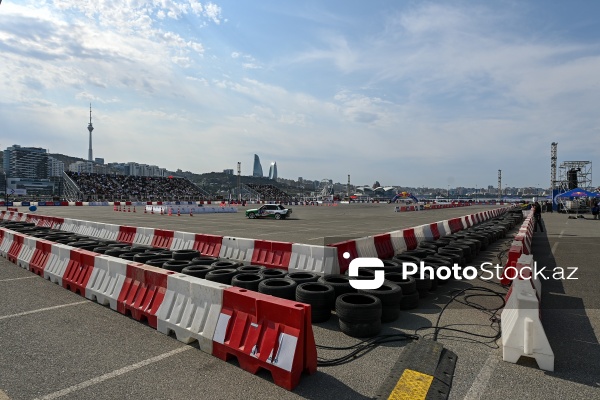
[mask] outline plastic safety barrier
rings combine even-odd
[[[261,368],[271,372],[275,384],[289,390],[297,386],[304,371],[310,374],[316,372],[317,356],[311,322],[310,305],[303,304],[238,288],[230,288],[223,291],[223,304],[213,339],[213,355],[226,361],[232,356],[236,357],[241,368],[254,374]]]
[[[94,267],[86,285],[85,292],[85,297],[102,305],[109,305],[111,309],[117,311],[117,302],[127,275],[127,265],[128,261],[119,258],[101,255],[97,255],[94,259]]]
[[[254,249],[254,240],[250,239],[240,238],[225,236],[222,240],[221,248],[219,254],[219,258],[231,259],[239,261],[247,262],[251,262],[252,260]]]
[[[137,227],[125,226],[119,226],[119,233],[117,239],[120,242],[126,243],[133,244],[137,231]]]
[[[125,315],[130,314],[132,318],[141,321],[146,320],[150,326],[156,329],[157,325],[157,319],[156,314],[163,300],[166,290],[167,280],[167,276],[177,273],[138,263],[128,263],[126,270],[126,276],[120,293],[117,302],[117,311]]]
[[[288,268],[288,272],[313,272],[321,275],[336,274],[340,273],[338,259],[337,248],[293,243],[292,246],[292,252]]]
[[[36,247],[29,263],[29,269],[34,273],[40,276],[43,276],[45,268],[48,262],[51,255],[52,244],[53,243],[45,240],[36,240]]]
[[[44,278],[49,280],[62,286],[62,280],[70,259],[70,254],[72,247],[60,244],[52,244],[51,254],[44,271]]]
[[[223,303],[223,291],[231,286],[205,280],[182,274],[172,274],[167,277],[167,289],[163,300],[156,314],[157,320],[157,330],[164,334],[175,333],[177,340],[187,344],[197,340],[202,351],[212,355],[213,347],[213,338]]]
[[[554,354],[548,340],[540,319],[540,304],[538,296],[530,275],[528,279],[514,279],[506,299],[506,304],[501,315],[501,322],[503,357],[504,361],[516,363],[522,355],[534,358],[541,369],[549,371],[554,371]],[[533,268],[533,256],[524,255],[517,261],[517,269],[521,270],[526,267]]]
[[[70,253],[70,259],[62,279],[62,286],[67,289],[86,297],[86,287],[95,265],[95,258],[99,254],[94,252],[78,249],[73,249]]]
[[[339,268],[340,273],[345,273],[349,267],[350,262],[354,259],[359,257],[355,241],[353,240],[346,241],[328,245],[337,249],[337,253]],[[345,253],[349,254],[348,258],[343,257]]]
[[[251,264],[263,265],[268,268],[278,268],[287,270],[290,263],[292,250],[292,243],[272,241],[254,240],[253,251],[251,259]]]
[[[432,234],[432,239],[435,240],[439,239],[441,236],[440,230],[439,227],[439,223],[431,223],[430,226],[430,230]]]
[[[203,255],[211,256],[215,257],[219,257],[221,253],[224,237],[216,235],[202,234],[197,234],[194,236],[194,240],[192,248],[198,251]]]
[[[36,248],[36,239],[32,237],[25,236],[23,240],[23,244],[19,253],[17,256],[16,263],[18,266],[27,270],[30,270],[29,265],[31,259]]]
[[[9,231],[3,228],[0,228],[1,236],[2,240],[0,244],[0,254],[1,256],[6,258],[9,250],[12,245],[13,239],[13,231]]]
[[[151,242],[151,246],[154,247],[161,248],[170,249],[172,244],[175,232],[174,231],[158,229],[154,229],[154,235]]]
[[[405,229],[401,232],[403,232],[403,236],[406,243],[406,246],[407,250],[413,250],[417,248],[418,244],[417,237],[416,237],[414,228],[409,228],[411,229]]]
[[[17,258],[22,248],[25,236],[17,233],[13,233],[12,238],[12,243],[8,251],[6,256],[8,260],[14,263],[17,263]]]
[[[138,227],[137,229],[136,227],[136,232],[132,243],[136,245],[140,245],[149,246],[153,242],[154,232],[155,230],[152,228],[146,228]]]

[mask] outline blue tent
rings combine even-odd
[[[600,193],[592,192],[579,188],[574,188],[576,189],[573,189],[558,195],[555,197],[564,197],[568,198],[579,197],[600,197]]]

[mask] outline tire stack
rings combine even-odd
[[[345,293],[336,298],[335,308],[339,321],[340,330],[347,335],[358,338],[377,336],[381,331],[382,304],[380,299],[372,295],[363,293]]]
[[[357,292],[359,293],[368,294],[378,298],[381,302],[382,309],[381,320],[382,323],[392,322],[398,319],[400,315],[400,307],[402,299],[402,289],[396,284],[389,280],[385,280],[381,287],[377,289],[362,289]]]
[[[316,323],[325,322],[329,320],[331,316],[331,311],[335,305],[335,293],[334,288],[330,285],[319,282],[305,282],[297,285],[296,290],[296,301],[311,305],[311,322]]]

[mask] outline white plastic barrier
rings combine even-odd
[[[112,310],[117,310],[117,301],[124,282],[126,278],[127,266],[128,261],[123,259],[103,255],[95,257],[94,266],[85,291],[85,297],[91,300],[94,300],[103,305],[109,305]]]
[[[516,363],[521,356],[534,357],[541,370],[554,371],[554,354],[545,333],[540,317],[540,303],[536,292],[530,280],[513,279],[511,290],[504,309],[501,315],[501,323],[503,354],[504,361]],[[529,256],[522,256],[516,264],[527,265],[533,268],[533,258]]]
[[[136,234],[133,241],[133,244],[138,245],[151,245],[153,240],[154,234],[154,229],[152,228],[142,228],[138,227],[136,231]]]
[[[74,232],[74,231],[76,227],[75,222],[76,220],[71,219],[69,218],[65,218],[62,225],[61,230],[70,232]]]
[[[53,244],[52,246],[51,253],[44,271],[44,278],[49,280],[52,282],[62,286],[62,280],[70,259],[70,252],[73,248],[72,247],[60,244]]]
[[[119,227],[118,225],[110,224],[105,224],[104,227],[103,231],[101,233],[103,239],[111,240],[116,241],[119,234]]]
[[[199,343],[200,350],[212,355],[213,337],[221,310],[223,301],[223,290],[232,286],[209,281],[183,274],[172,274],[167,277],[167,289],[163,300],[156,314],[158,331],[168,335],[171,331],[175,333],[177,340],[188,344],[196,339]]]
[[[37,239],[30,237],[26,236],[23,240],[23,244],[19,253],[17,257],[17,265],[22,268],[30,270],[29,266],[29,262],[30,262],[34,252],[36,248]]]
[[[339,269],[337,248],[333,247],[299,244],[294,243],[292,246],[292,252],[288,269],[289,272],[310,272],[322,275],[339,274]]]
[[[361,238],[355,240],[357,252],[360,257],[372,257],[377,258],[378,256],[377,251],[375,245],[373,236],[369,236]]]
[[[394,231],[390,232],[390,236],[394,250],[395,254],[401,253],[407,250],[407,247],[406,242],[404,238],[403,230],[396,230],[398,231]]]
[[[427,225],[421,225],[414,228],[415,238],[416,236],[417,242],[418,243],[420,243],[425,240],[431,240],[433,239],[433,235],[430,228],[429,224],[425,224]]]
[[[174,235],[173,240],[171,244],[170,250],[175,250],[192,249],[195,242],[195,234],[191,233],[175,231]]]
[[[222,240],[222,244],[221,249],[219,254],[219,258],[231,259],[239,261],[247,262],[251,262],[254,249],[254,239],[239,238],[226,236]]]
[[[440,232],[440,236],[442,236],[448,235],[452,234],[452,230],[449,224],[448,220],[443,220],[445,221],[440,221],[443,226],[444,230],[444,234],[442,235],[441,230]]]
[[[2,242],[0,246],[0,255],[5,258],[7,257],[8,251],[9,251],[11,247],[13,242],[14,232],[4,228],[2,229],[4,232],[4,236]]]

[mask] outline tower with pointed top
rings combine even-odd
[[[92,132],[94,128],[93,129],[92,120],[92,115],[91,102],[90,105],[90,121],[88,125],[89,137],[89,144],[88,157],[88,161],[93,161],[92,142]]]

